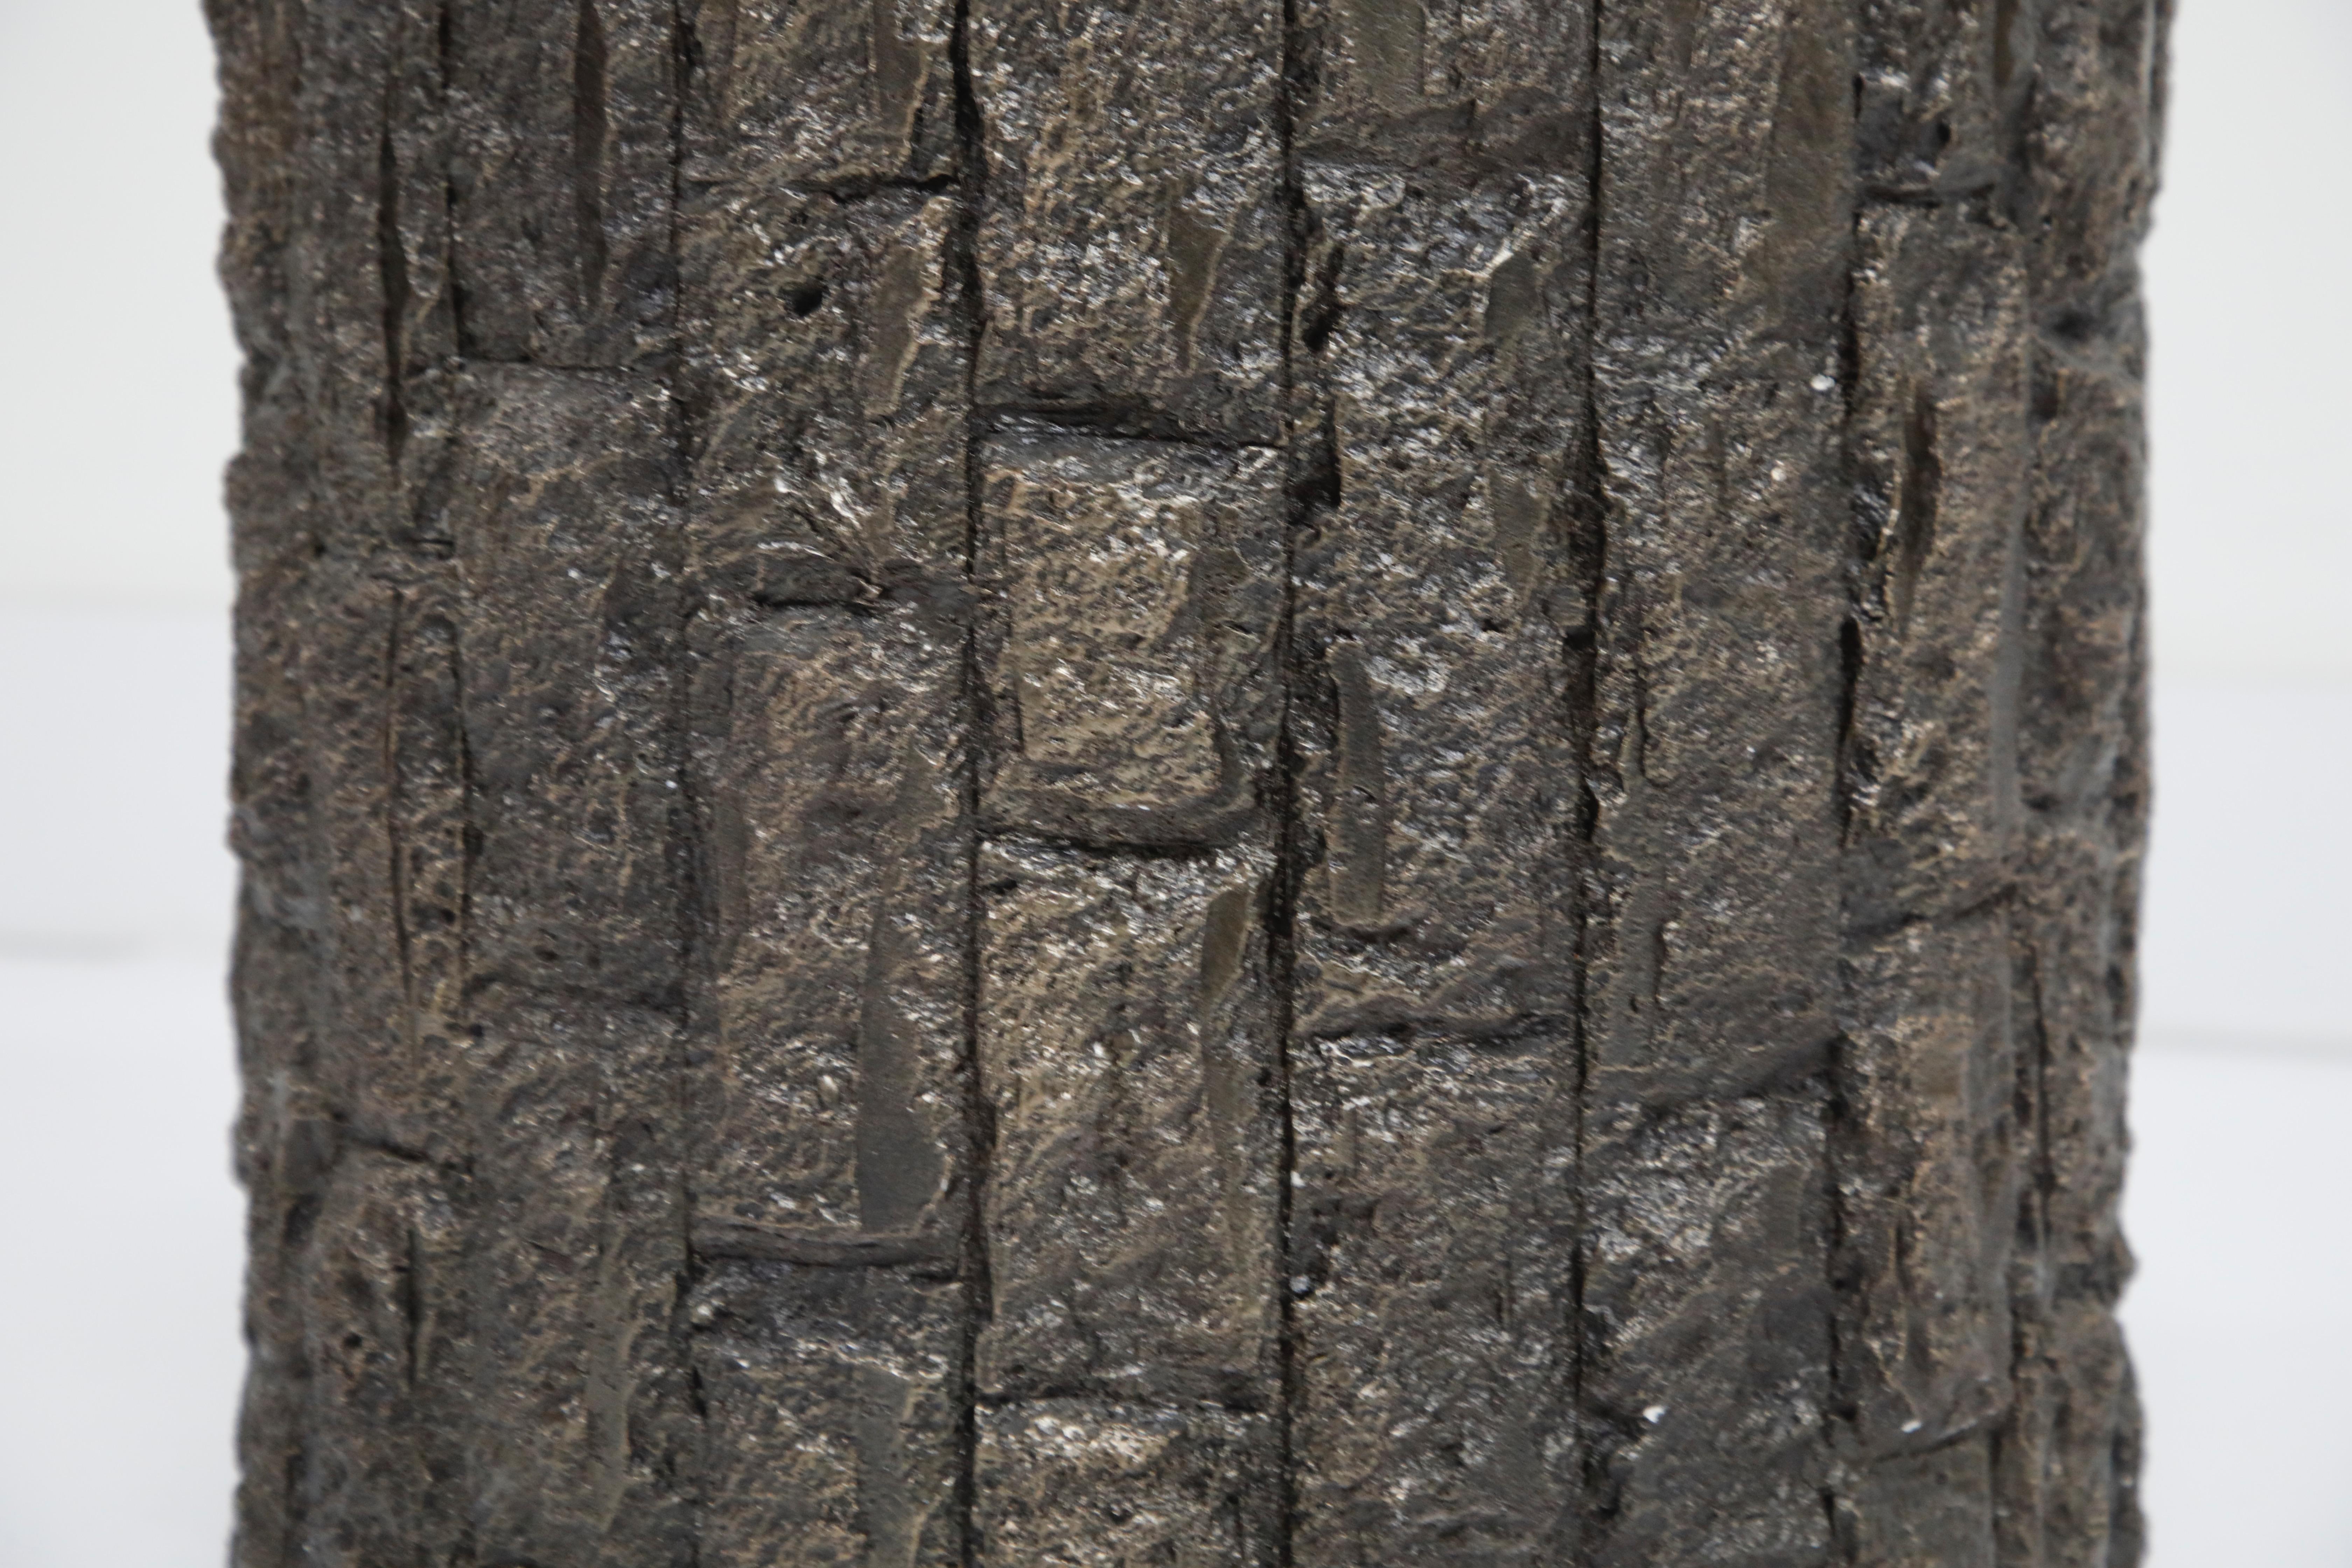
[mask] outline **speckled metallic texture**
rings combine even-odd
[[[2131,1568],[2138,1418],[2112,1309],[2129,1266],[2116,1224],[2144,774],[2137,280],[2161,105],[2164,0],[209,0],[226,80],[226,277],[247,352],[247,447],[229,480],[241,579],[236,839],[247,870],[236,982],[247,1090],[238,1157],[254,1205],[238,1568]]]

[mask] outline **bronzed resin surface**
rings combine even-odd
[[[2160,0],[210,0],[225,65],[229,282],[247,353],[247,446],[231,478],[240,572],[241,1163],[255,1205],[239,1568],[2125,1568],[2137,1559],[2137,1414],[2111,1309],[2128,1265],[2115,1223],[2141,813],[2140,341],[2134,272],[2161,100]]]

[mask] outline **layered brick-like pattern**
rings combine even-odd
[[[2121,1568],[2137,1559],[2137,1408],[2112,1310],[2128,1264],[2115,1222],[2141,815],[2140,338],[2134,271],[2163,89],[2156,0],[1230,0],[1154,8],[1034,0],[211,0],[226,81],[226,275],[247,353],[247,446],[229,481],[242,582],[236,840],[247,871],[236,980],[248,1092],[238,1157],[254,1202],[240,1565],[923,1565]]]

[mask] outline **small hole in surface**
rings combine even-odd
[[[814,312],[824,302],[827,291],[822,281],[813,280],[795,286],[787,296],[787,303],[796,317],[804,318]]]

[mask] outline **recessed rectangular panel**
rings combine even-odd
[[[1841,1270],[1848,1315],[1841,1326],[1841,1396],[1864,1452],[1923,1451],[1985,1424],[2009,1402],[2012,1329],[2007,1285],[2031,1159],[2032,1130],[2018,1123],[2019,1018],[2012,1010],[2011,937],[2006,910],[1917,923],[1854,944],[1848,959],[1848,1026],[1839,1070],[1844,1110],[1832,1136],[1839,1194]]]
[[[1572,179],[1496,176],[1473,193],[1440,192],[1401,175],[1310,165],[1305,191],[1318,237],[1307,262],[1317,283],[1300,332],[1329,471],[1322,500],[1296,551],[1297,689],[1292,695],[1304,843],[1297,941],[1297,1026],[1314,1036],[1405,1026],[1487,1036],[1566,1016],[1574,930],[1565,837],[1575,802],[1569,635],[1583,622],[1582,587],[1569,562],[1572,473],[1584,407],[1573,364],[1583,328],[1583,194]]]
[[[923,192],[882,191],[851,200],[743,182],[704,190],[681,216],[683,291],[696,342],[682,375],[692,400],[690,569],[696,587],[732,604],[869,603],[962,573],[969,530],[965,449],[967,344],[950,255],[954,198]]]
[[[1278,1117],[1273,1096],[1275,1047],[1264,917],[1272,856],[1259,844],[1181,858],[1127,856],[1016,842],[986,845],[981,856],[981,1084],[993,1128],[992,1160],[982,1200],[992,1307],[978,1342],[977,1384],[990,1400],[1083,1391],[1112,1397],[1270,1408],[1276,1397]]]
[[[996,592],[983,647],[992,724],[983,760],[983,809],[989,826],[1093,843],[1165,847],[1229,843],[1256,819],[1279,725],[1280,696],[1273,656],[1282,602],[1280,463],[1271,452],[1207,450],[1166,443],[1059,436],[997,438],[985,447],[982,572]]]
[[[729,1261],[706,1273],[687,1305],[704,1415],[700,1561],[713,1568],[829,1563],[869,1568],[947,1568],[962,1561],[959,1489],[964,1288],[889,1268],[832,1268]]]
[[[1831,1545],[1823,1494],[1830,1478],[1823,1432],[1831,1390],[1830,1211],[1825,1185],[1824,1110],[1818,1098],[1801,1095],[1699,1103],[1668,1109],[1587,1111],[1583,1314],[1588,1359],[1580,1385],[1590,1420],[1601,1426],[1591,1475],[1598,1514],[1590,1539],[1590,1561],[1603,1565],[1801,1563],[1823,1561]]]
[[[462,673],[468,828],[476,837],[469,910],[469,980],[502,984],[607,998],[633,1006],[675,1010],[681,989],[677,834],[682,826],[677,728],[677,516],[670,502],[667,391],[656,381],[592,373],[485,365],[467,373],[452,534],[468,605],[455,650]]]
[[[1279,1491],[1274,1478],[1281,1459],[1271,1418],[1200,1406],[1177,1409],[1054,1398],[980,1412],[977,1458],[978,1562],[1007,1567],[1050,1563],[1065,1568],[1113,1568],[1163,1563],[1192,1568],[1265,1568],[1278,1561]]]
[[[1858,225],[1853,440],[1868,540],[1857,593],[1853,700],[1848,722],[1847,924],[1874,931],[1984,903],[2012,877],[2023,816],[2018,767],[2020,640],[2027,588],[2023,538],[2032,490],[2031,362],[2021,237],[1958,209],[1894,207],[1870,210]]]
[[[1555,1036],[1503,1045],[1409,1045],[1381,1036],[1297,1043],[1290,1058],[1296,1170],[1291,1200],[1292,1446],[1298,1469],[1296,1560],[1303,1563],[1412,1563],[1444,1556],[1528,1565],[1570,1561],[1577,1537],[1582,1478],[1573,1415],[1577,1331],[1574,1060],[1569,1043]]]
[[[503,986],[477,995],[458,1090],[472,1154],[458,1191],[445,1268],[425,1272],[416,1299],[432,1452],[456,1480],[447,1503],[485,1561],[556,1561],[614,1568],[684,1560],[693,1522],[672,1479],[691,1458],[698,1428],[688,1367],[676,1328],[688,1224],[678,1183],[681,1038],[673,1017],[595,999],[545,998]]]
[[[1423,0],[1303,0],[1295,10],[1307,68],[1299,72],[1296,140],[1308,157],[1412,168],[1451,156],[1479,169],[1582,169],[1588,126],[1593,5],[1538,0],[1471,0],[1470,4],[1432,5]]]
[[[452,0],[439,8],[438,39],[415,41],[435,58],[444,125],[440,162],[446,172],[457,353],[467,359],[552,367],[643,366],[669,349],[676,328],[672,229],[677,184],[677,16],[664,0]]]
[[[688,79],[688,174],[697,180],[746,179],[765,186],[844,184],[938,178],[954,172],[958,158],[950,47],[956,16],[950,0],[864,0],[860,3],[808,6],[790,0],[691,0],[685,5],[698,49],[698,68]]]
[[[951,1272],[962,1230],[967,853],[960,634],[909,614],[868,615],[814,607],[782,611],[740,627],[705,689],[714,708],[698,744],[698,785],[712,832],[715,924],[709,1058],[694,1080],[702,1136],[693,1173],[698,1251],[812,1262],[923,1263]]]
[[[971,13],[971,72],[988,165],[976,251],[987,316],[978,375],[983,404],[1106,419],[1123,428],[1194,430],[1261,442],[1276,437],[1286,220],[1278,100],[1283,10],[1264,0],[1186,11],[1090,1],[978,0]]]

